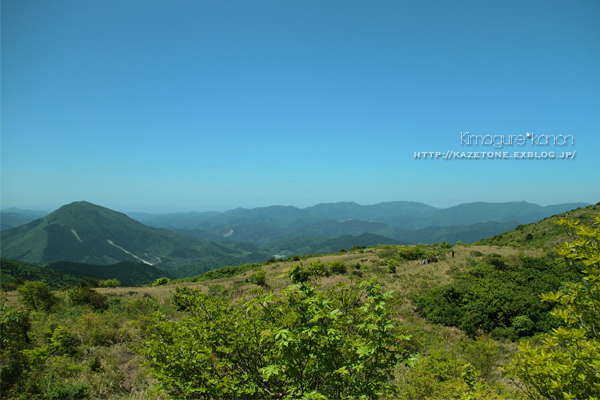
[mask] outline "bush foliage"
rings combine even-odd
[[[288,287],[280,295],[264,294],[232,304],[220,297],[208,296],[197,290],[178,288],[173,298],[173,303],[190,314],[180,321],[171,321],[162,316],[156,316],[151,339],[144,342],[140,350],[146,357],[152,373],[159,382],[158,389],[169,396],[201,399],[220,398],[286,399],[299,398],[377,398],[392,394],[395,388],[390,384],[395,366],[409,356],[402,344],[410,338],[396,334],[392,321],[386,311],[386,300],[391,294],[380,292],[375,282],[363,282],[359,286],[339,287],[323,293],[310,284],[302,283],[300,271],[295,271],[292,279],[297,283]]]
[[[529,257],[513,260],[497,257],[490,257],[483,263],[477,263],[464,274],[457,275],[455,283],[438,286],[422,296],[417,295],[414,299],[420,313],[433,322],[459,327],[472,337],[480,333],[491,333],[498,338],[507,338],[512,340],[542,332],[548,332],[560,324],[549,313],[553,305],[542,302],[539,295],[543,293],[561,288],[565,282],[572,282],[581,278],[563,262]]]
[[[33,281],[31,282],[26,282],[17,288],[19,295],[19,301],[25,306],[32,310],[46,312],[50,312],[60,299],[53,294],[49,285],[42,281]]]
[[[587,226],[561,219],[558,223],[566,227],[571,236],[578,239],[559,247],[559,254],[575,265],[582,265],[583,279],[576,283],[570,283],[556,292],[543,294],[542,298],[545,302],[558,304],[551,314],[563,324],[540,338],[542,343],[538,347],[527,342],[521,344],[512,364],[504,369],[510,374],[519,378],[524,384],[525,391],[531,399],[591,399],[600,397],[600,333],[597,329],[600,325],[600,229]],[[600,224],[600,215],[596,219],[596,225]]]

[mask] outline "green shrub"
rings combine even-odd
[[[501,357],[500,351],[497,343],[486,336],[480,336],[475,341],[467,340],[463,340],[462,345],[465,360],[475,367],[476,370],[480,372],[482,378],[490,382],[494,377],[494,373],[497,372],[497,365]]]
[[[248,279],[248,281],[255,284],[259,286],[265,286],[266,284],[266,271],[265,271],[261,269],[261,270],[251,275]]]
[[[81,286],[72,288],[67,291],[67,295],[69,300],[69,304],[73,306],[78,305],[87,305],[91,306],[95,310],[105,310],[109,308],[109,305],[106,296],[87,286]]]
[[[387,264],[386,272],[391,274],[395,274],[397,270],[397,266],[392,262],[391,262]]]
[[[547,332],[559,326],[550,314],[551,306],[542,302],[539,295],[551,290],[557,290],[566,282],[575,281],[580,277],[568,268],[564,262],[557,263],[538,258],[523,257],[514,264],[502,258],[490,257],[487,264],[473,264],[466,273],[457,275],[455,283],[439,286],[422,295],[418,295],[414,297],[418,312],[433,322],[460,327],[473,338],[481,332],[491,333],[496,337],[502,337],[510,340],[542,332]]]
[[[418,359],[408,376],[408,384],[404,385],[401,398],[416,399],[498,399],[502,398],[493,392],[479,377],[472,365],[461,361],[451,354],[445,351],[437,349],[430,352],[428,357]]]
[[[92,346],[108,346],[128,340],[129,336],[126,331],[119,329],[120,326],[118,321],[114,319],[114,315],[109,312],[100,314],[91,312],[81,316],[77,321],[77,326],[84,344]]]
[[[207,296],[198,290],[178,290],[173,297],[173,302],[184,306],[188,313],[183,319],[172,321],[157,315],[149,339],[142,343],[139,350],[147,358],[151,373],[159,382],[158,390],[168,397],[176,398],[330,398],[343,399],[392,397],[397,389],[392,382],[395,366],[409,357],[402,344],[409,338],[397,334],[385,307],[389,293],[383,294],[374,282],[363,282],[360,286],[338,287],[324,294],[310,284],[292,285],[278,295],[264,294],[232,304],[220,297]]]
[[[329,265],[329,270],[330,270],[332,274],[343,274],[347,272],[347,267],[343,260],[336,260],[332,261]]]
[[[308,275],[304,269],[303,268],[302,263],[298,263],[293,265],[291,269],[289,270],[288,275],[294,284],[295,283],[303,283],[307,281],[308,279]]]
[[[162,277],[157,279],[149,286],[154,287],[166,285],[170,283],[170,279],[165,277]]]
[[[100,282],[100,286],[103,287],[107,287],[111,288],[118,287],[121,285],[121,282],[116,279],[109,279],[107,280],[101,280]]]
[[[61,326],[55,329],[50,340],[52,348],[60,354],[66,354],[72,357],[77,351],[77,347],[79,343],[79,339],[74,335],[70,331],[67,327]]]
[[[307,266],[305,270],[308,275],[310,276],[319,277],[323,277],[328,276],[332,273],[331,272],[328,265],[324,263],[319,260],[311,262],[308,266]]]
[[[56,383],[49,386],[48,390],[45,394],[44,398],[51,400],[78,399],[88,399],[88,388],[85,384],[81,383],[76,384],[68,382],[62,382],[60,383]]]
[[[0,304],[0,337],[1,349],[3,353],[17,353],[22,349],[26,348],[30,340],[27,334],[31,328],[30,314],[27,310],[19,309],[7,305],[5,296],[1,293]]]
[[[87,285],[93,288],[96,288],[101,286],[101,280],[96,278],[89,278],[87,281]]]
[[[528,233],[525,238],[526,241],[531,241],[533,239],[533,235],[530,233]]]
[[[1,353],[0,380],[0,397],[5,398],[8,391],[13,389],[24,377],[26,366],[22,351],[30,347],[30,340],[28,333],[31,328],[30,312],[22,309],[17,309],[6,304],[6,297],[0,292],[0,349]]]
[[[424,258],[425,251],[423,247],[418,246],[416,247],[399,247],[397,252],[400,258],[406,260],[410,261],[419,260]]]
[[[583,275],[577,283],[568,283],[555,292],[545,293],[541,296],[543,301],[559,305],[552,312],[552,316],[561,322],[561,326],[542,336],[538,346],[524,340],[519,346],[519,351],[504,371],[524,383],[526,392],[531,399],[587,399],[598,398],[600,390],[600,334],[597,329],[600,319],[600,229],[561,219],[557,223],[565,227],[573,242],[564,244],[558,248],[558,253],[567,259],[572,265],[581,267]],[[530,322],[518,316],[520,325],[529,330]],[[600,215],[594,218],[596,226],[600,225]]]
[[[226,292],[227,294],[227,289],[222,285],[216,284],[212,285],[208,285],[208,293],[211,295],[224,295]]]
[[[19,295],[19,302],[30,309],[38,311],[50,312],[59,301],[59,298],[53,294],[49,285],[42,281],[34,281],[32,282],[26,282],[17,288]]]

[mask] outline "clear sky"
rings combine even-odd
[[[600,1],[221,1],[1,0],[1,206],[50,210],[73,201],[84,200],[122,211],[202,211],[281,204],[304,207],[324,202],[352,201],[363,204],[400,200],[423,202],[439,208],[473,201],[526,201],[544,205],[571,202],[600,202]],[[463,133],[482,136],[541,135],[572,135],[574,145],[514,144],[499,149],[479,143],[470,146],[460,141]],[[510,159],[415,159],[414,152],[508,152]],[[546,159],[514,159],[514,151],[546,153]],[[575,152],[575,158],[557,159],[565,152]]]

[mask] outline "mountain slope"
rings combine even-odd
[[[483,245],[493,245],[517,247],[536,247],[554,249],[556,245],[571,241],[572,240],[562,226],[556,224],[555,222],[562,218],[578,220],[583,224],[590,225],[594,224],[594,216],[600,215],[600,203],[596,203],[598,204],[576,209],[547,217],[540,221],[533,223],[517,226],[516,229],[498,234],[494,236],[479,240],[476,244]]]
[[[118,212],[86,202],[76,202],[65,206],[46,216],[22,226],[2,232],[2,257],[14,259],[36,264],[54,261],[68,261],[91,264],[112,264],[122,261],[148,264],[177,265],[197,260],[228,258],[235,258],[243,262],[249,259],[264,259],[269,258],[257,247],[246,244],[241,250],[236,242],[220,243],[179,234],[167,229],[159,229],[151,228]]]
[[[588,206],[586,203],[572,203],[548,206],[545,207],[535,204],[523,202],[492,203],[480,202],[470,203],[466,203],[445,209],[439,210],[425,218],[416,222],[415,227],[422,227],[434,225],[438,226],[461,225],[468,225],[495,221],[496,222],[504,222],[515,221],[521,224],[535,222],[555,214],[568,211],[576,208]]]

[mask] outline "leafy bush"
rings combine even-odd
[[[329,268],[332,274],[343,274],[347,272],[347,267],[343,260],[336,260],[334,261],[333,261],[329,264]]]
[[[520,379],[524,384],[529,397],[533,399],[556,399],[597,398],[600,391],[600,334],[597,328],[600,323],[600,229],[594,227],[582,226],[561,218],[558,223],[565,226],[574,241],[560,246],[558,253],[566,258],[573,265],[583,265],[583,279],[576,283],[568,283],[559,291],[543,294],[542,299],[546,302],[559,304],[551,313],[563,325],[541,337],[541,345],[535,346],[528,342],[522,343],[511,364],[504,369],[507,373]],[[596,216],[596,225],[600,224],[600,216]]]
[[[51,344],[52,348],[60,354],[66,354],[72,356],[77,352],[77,347],[79,343],[79,339],[73,334],[72,334],[68,328],[63,326],[58,326],[54,331],[51,338]]]
[[[531,241],[533,239],[533,235],[530,233],[528,233],[525,238],[526,241]]]
[[[103,287],[107,287],[111,288],[118,287],[121,285],[121,282],[116,279],[109,279],[107,280],[101,280],[100,282],[100,286]]]
[[[23,358],[22,351],[30,346],[30,340],[28,336],[31,326],[30,313],[26,310],[8,306],[4,294],[0,294],[0,349],[1,353],[0,380],[0,396],[6,397],[7,391],[11,390],[23,377],[25,366]]]
[[[288,272],[288,275],[292,282],[297,283],[302,283],[308,281],[309,276],[308,275],[304,269],[302,265],[302,263],[297,263],[292,266]]]
[[[402,259],[409,261],[420,260],[428,257],[426,256],[427,250],[426,246],[419,245],[414,247],[406,246],[398,248],[398,256]]]
[[[480,331],[490,333],[497,337],[504,337],[512,340],[537,333],[549,331],[559,325],[548,312],[553,308],[540,300],[539,295],[550,290],[557,290],[566,282],[579,280],[579,276],[562,263],[550,262],[540,258],[523,258],[515,264],[503,258],[493,257],[488,259],[489,264],[476,264],[469,269],[467,273],[458,275],[455,283],[437,287],[423,295],[417,295],[414,299],[420,313],[433,322],[459,327],[472,336],[476,336]]]
[[[397,263],[393,260],[387,260],[386,265],[387,266],[386,271],[387,273],[394,274],[396,273]]]
[[[166,285],[170,283],[170,279],[166,277],[162,277],[157,279],[149,286],[154,287]]]
[[[6,297],[2,294],[0,300],[0,343],[2,352],[17,352],[26,347],[29,341],[27,334],[31,326],[30,317],[30,313],[22,309],[15,309],[15,307],[11,307],[6,304]]]
[[[26,282],[17,288],[19,295],[19,301],[24,305],[30,309],[38,311],[50,312],[59,301],[59,298],[53,294],[49,285],[42,281],[35,281],[31,282]]]
[[[89,397],[88,393],[88,389],[86,385],[82,383],[75,384],[67,382],[63,382],[65,383],[54,384],[48,387],[48,391],[45,395],[45,398],[51,400],[78,399],[86,399]]]
[[[501,356],[497,343],[486,336],[480,336],[475,341],[467,340],[462,340],[462,348],[465,360],[469,362],[476,370],[480,372],[481,377],[489,381],[492,380],[492,376],[497,369],[497,364],[500,360]]]
[[[168,321],[165,316],[156,316],[150,339],[144,342],[139,350],[146,358],[151,372],[159,382],[159,387],[168,397],[184,397],[200,399],[219,398],[334,398],[339,399],[384,397],[394,393],[395,387],[390,383],[396,364],[406,359],[408,355],[401,345],[408,337],[394,334],[394,326],[385,310],[385,303],[390,293],[381,293],[374,282],[363,282],[360,286],[338,287],[325,294],[306,284],[292,285],[278,295],[264,294],[232,304],[219,297],[208,296],[197,290],[177,288],[172,301],[190,314],[179,321]]]
[[[248,279],[248,281],[260,286],[265,286],[266,284],[266,271],[265,271],[261,269],[261,270],[251,275]]]
[[[87,286],[81,286],[79,287],[75,287],[68,290],[67,293],[70,305],[82,305],[86,304],[90,306],[95,310],[105,310],[109,308],[106,296]]]
[[[434,350],[425,358],[420,358],[410,370],[408,377],[408,384],[403,387],[401,398],[416,399],[498,399],[502,398],[493,392],[480,377],[473,366],[458,359],[448,352],[440,350]]]
[[[90,312],[83,315],[77,320],[77,327],[81,333],[80,335],[83,343],[92,346],[110,346],[111,344],[120,343],[128,339],[128,334],[119,328],[120,326],[119,322],[114,319],[114,315],[109,312],[100,314],[98,313]]]
[[[329,276],[331,272],[328,265],[324,263],[319,260],[310,263],[306,268],[306,273],[310,276],[318,277],[322,277]]]

